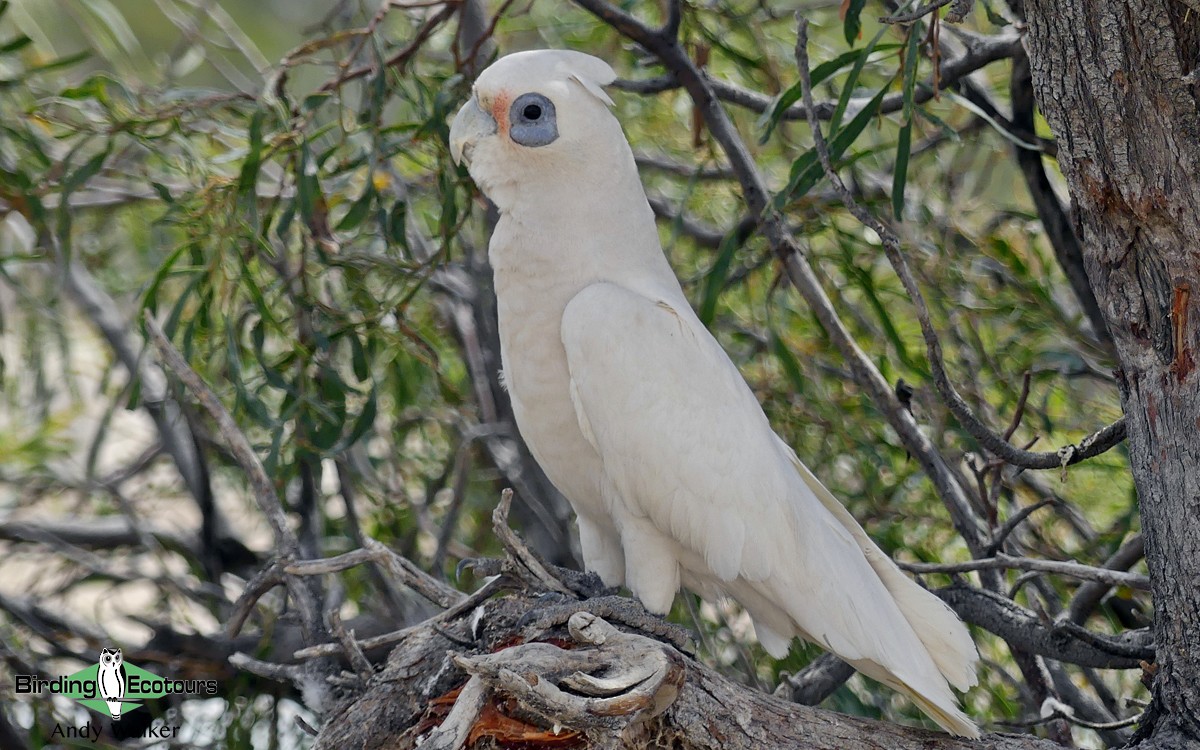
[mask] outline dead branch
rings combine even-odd
[[[1108,586],[1126,586],[1140,590],[1149,590],[1150,580],[1145,576],[1107,568],[1098,568],[1069,561],[1058,561],[1019,557],[999,553],[994,556],[958,563],[918,563],[896,562],[900,567],[913,573],[950,573],[974,571],[989,569],[1013,569],[1051,573],[1099,583]]]

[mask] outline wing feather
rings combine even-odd
[[[817,642],[873,675],[940,709],[939,718],[962,717],[950,727],[963,734],[973,727],[959,711],[944,677],[960,685],[969,683],[968,667],[954,664],[971,646],[962,624],[937,600],[901,574],[774,433],[754,395],[724,351],[683,300],[639,293],[609,282],[585,287],[565,308],[561,333],[571,379],[572,400],[582,429],[599,454],[610,490],[608,502],[623,545],[627,583],[646,602],[639,580],[661,587],[662,575],[728,593],[743,604],[754,618],[765,647],[778,654],[796,634]],[[932,656],[928,649],[944,634],[916,634],[915,625],[942,625],[954,656]],[[671,550],[679,565],[673,574],[664,567],[663,550]],[[661,612],[663,591],[649,592]],[[926,605],[932,605],[928,618],[919,616]]]
[[[562,337],[571,375],[571,390],[581,428],[598,451],[625,513],[647,518],[664,534],[701,559],[721,581],[766,578],[776,563],[773,552],[753,538],[757,528],[788,523],[789,510],[784,502],[760,502],[760,497],[780,498],[788,492],[777,452],[763,437],[773,435],[762,410],[735,367],[701,325],[698,336],[690,308],[679,310],[661,300],[653,300],[613,284],[599,283],[582,290],[568,305],[562,322]]]

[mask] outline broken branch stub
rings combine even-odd
[[[541,719],[556,732],[564,728],[590,733],[620,733],[630,726],[659,715],[674,702],[687,677],[683,656],[671,646],[641,635],[622,632],[604,620],[588,612],[576,612],[568,623],[569,634],[584,648],[568,649],[549,643],[527,643],[489,654],[454,657],[454,662],[471,676],[444,723],[429,735],[422,747],[459,748],[484,705],[480,695],[498,695],[514,699],[521,710]]]

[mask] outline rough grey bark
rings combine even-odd
[[[1069,213],[1061,204],[1047,176],[1042,153],[1019,146],[1014,146],[1013,152],[1037,212],[1060,266],[1098,341],[1105,342],[1109,340],[1104,318],[1087,277],[1079,240],[1071,224]],[[1024,141],[1036,142],[1034,100],[1028,56],[1022,52],[1014,56],[1010,85],[1010,95],[1012,102],[1012,124]]]
[[[1200,14],[1177,0],[1025,0],[1029,54],[1036,95],[1059,144],[1059,161],[1070,188],[1087,272],[1121,361],[1118,379],[1127,420],[1130,457],[1140,505],[1147,560],[1154,595],[1157,662],[1154,689],[1156,722],[1147,722],[1143,732],[1155,747],[1195,747],[1200,745],[1200,507],[1200,376],[1196,369],[1200,291],[1200,111],[1197,103],[1196,66],[1200,61]]]

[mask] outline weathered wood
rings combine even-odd
[[[682,663],[684,681],[675,699],[660,715],[643,721],[626,721],[621,731],[579,736],[572,747],[671,747],[680,750],[761,750],[765,748],[795,748],[820,750],[1049,750],[1060,746],[1025,735],[991,734],[978,741],[956,739],[939,732],[862,719],[799,705],[732,682],[711,669],[663,644]],[[324,725],[317,743],[318,750],[393,748],[403,750],[417,747],[448,714],[456,691],[468,678],[453,657],[491,653],[512,643],[524,618],[543,606],[538,598],[514,595],[486,602],[480,609],[445,627],[419,627],[393,651],[386,666],[362,694],[347,698]],[[565,651],[560,665],[545,650],[537,659],[551,659],[538,670],[555,680],[595,658]],[[488,701],[530,723],[539,721],[490,682]],[[560,630],[549,638],[559,644],[569,640]],[[553,730],[544,721],[530,730]],[[562,731],[580,729],[563,720]],[[495,747],[482,740],[476,747]]]

